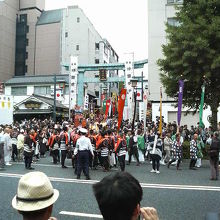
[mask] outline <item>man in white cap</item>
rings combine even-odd
[[[91,179],[90,178],[89,173],[89,154],[91,153],[94,158],[94,155],[93,150],[91,142],[89,138],[85,136],[87,134],[87,130],[84,128],[80,128],[79,133],[80,131],[81,137],[77,140],[76,145],[76,147],[74,151],[74,155],[78,154],[77,159],[77,179],[80,179],[81,171],[83,170],[84,175],[85,175],[87,180]]]
[[[48,177],[44,173],[40,172],[29,172],[23,176],[20,180],[18,184],[17,193],[14,197],[12,201],[12,205],[14,209],[18,210],[19,213],[23,216],[23,220],[55,220],[55,218],[51,217],[53,206],[59,196],[59,191],[53,188],[51,183]]]

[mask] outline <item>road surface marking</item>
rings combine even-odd
[[[220,192],[220,187],[210,186],[206,186],[188,185],[179,185],[161,184],[156,184],[140,183],[142,187],[142,188],[163,189],[173,189],[186,190],[190,190],[209,191],[213,191]],[[83,184],[87,184],[92,185],[100,181],[96,180],[82,180],[67,178],[49,177],[50,180],[54,182],[74,183]],[[0,177],[20,178],[24,175],[19,174],[7,173],[0,173]]]
[[[62,211],[58,214],[65,215],[74,216],[83,217],[92,218],[96,218],[103,219],[103,216],[102,215],[94,214],[84,213],[72,212],[66,211]]]

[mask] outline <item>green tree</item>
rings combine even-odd
[[[161,81],[167,94],[177,100],[178,84],[178,79],[184,79],[185,81],[183,99],[183,105],[191,109],[197,110],[199,108],[201,93],[201,87],[204,82],[206,86],[205,99],[205,103],[204,107],[210,106],[212,111],[211,124],[215,130],[217,127],[217,111],[220,101],[220,0],[184,0],[183,5],[177,8],[176,19],[178,25],[172,26],[167,24],[166,30],[168,42],[167,44],[161,47],[165,58],[157,60],[161,71]]]

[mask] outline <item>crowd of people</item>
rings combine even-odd
[[[213,132],[212,127],[206,128],[199,128],[199,126],[192,126],[189,130],[186,125],[178,128],[175,122],[167,124],[163,123],[163,128],[161,133],[158,132],[158,122],[148,122],[145,130],[144,125],[141,121],[135,122],[134,126],[128,121],[123,121],[120,131],[117,130],[117,120],[109,119],[100,122],[88,119],[84,126],[75,127],[71,121],[63,121],[59,123],[55,123],[50,119],[41,120],[33,119],[14,123],[12,126],[0,126],[0,169],[4,169],[11,165],[11,161],[24,161],[25,169],[33,170],[32,163],[47,155],[46,152],[49,151],[49,155],[53,158],[53,163],[56,164],[60,163],[62,168],[67,168],[65,162],[66,158],[72,159],[72,164],[78,179],[80,179],[82,170],[87,179],[90,179],[89,171],[89,167],[94,170],[101,166],[104,172],[108,172],[113,167],[119,165],[121,171],[125,171],[126,165],[130,165],[132,160],[136,161],[137,166],[147,160],[151,161],[152,165],[152,173],[160,174],[160,164],[166,165],[169,169],[171,164],[176,164],[176,169],[181,171],[181,162],[183,158],[183,145],[184,141],[190,142],[189,152],[190,158],[189,169],[195,170],[202,165],[203,152],[206,144],[210,146],[209,152],[211,172],[210,180],[217,180],[219,176],[219,152],[220,146],[219,135],[219,131]]]

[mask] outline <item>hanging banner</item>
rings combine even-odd
[[[199,127],[202,128],[204,127],[204,124],[202,118],[203,120],[203,109],[204,103],[205,89],[205,85],[202,85],[201,101],[200,104],[199,119]]]
[[[105,114],[106,108],[106,100],[104,100],[103,103],[103,111]]]
[[[123,112],[125,103],[126,95],[127,90],[123,88],[121,91],[121,92],[118,103],[118,131],[120,128],[123,117]]]
[[[160,87],[160,118],[159,131],[160,135],[162,136],[162,87]]]
[[[84,110],[88,110],[89,108],[89,95],[86,93],[88,92],[86,92],[84,100]]]
[[[114,102],[112,102],[112,109],[113,117],[115,115],[116,105],[116,103]]]
[[[146,90],[145,89],[143,98],[144,104],[144,135],[146,132],[146,120],[147,112],[148,98],[148,90]]]
[[[181,118],[182,108],[183,91],[184,86],[184,82],[183,80],[179,80],[179,87],[178,102],[178,109],[177,118],[178,126],[180,127]]]
[[[78,70],[78,57],[71,56],[70,59],[70,64],[69,81],[69,108],[72,109],[74,108],[77,102],[77,86]]]
[[[106,118],[107,120],[108,114],[110,107],[111,100],[109,98],[106,102],[105,116],[105,120]]]

